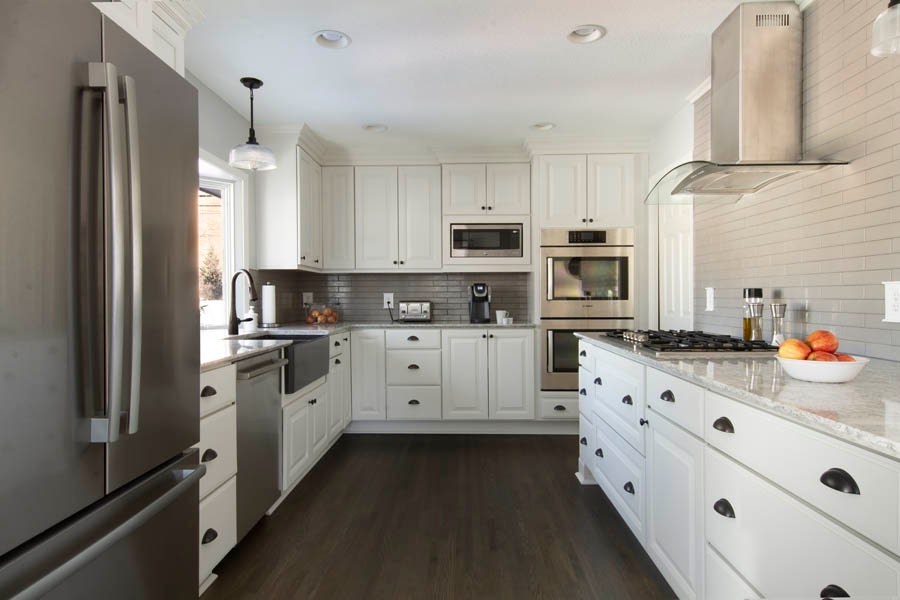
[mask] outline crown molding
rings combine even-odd
[[[152,4],[153,13],[162,19],[182,36],[186,35],[189,30],[204,19],[205,15],[195,0],[154,0]]]
[[[708,77],[699,85],[686,97],[686,101],[691,104],[693,104],[707,93],[711,88],[711,77],[712,76]]]
[[[421,165],[435,165],[440,163],[436,156],[427,149],[419,149],[407,147],[399,147],[381,146],[346,148],[331,145],[324,156],[323,166],[372,166]]]
[[[603,138],[572,136],[564,137],[536,137],[525,138],[524,147],[528,156],[560,154],[595,154],[618,153],[641,153],[649,151],[649,140],[637,138]]]
[[[484,146],[462,147],[435,147],[431,148],[438,161],[442,164],[463,163],[496,163],[529,162],[531,157],[522,144],[508,146]]]
[[[325,159],[329,145],[316,133],[311,128],[308,124],[304,123],[299,127],[298,140],[298,145],[302,148],[320,165],[325,164]]]

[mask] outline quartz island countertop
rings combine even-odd
[[[575,333],[578,337],[597,347],[694,383],[704,388],[894,459],[900,461],[900,363],[873,358],[859,376],[851,382],[836,384],[806,382],[794,379],[786,374],[773,356],[754,358],[735,357],[715,358],[659,358],[652,352],[611,340],[601,333]]]

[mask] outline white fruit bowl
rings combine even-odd
[[[856,362],[828,362],[791,359],[775,356],[790,377],[804,381],[827,383],[841,383],[848,382],[856,378],[869,362],[868,358],[853,356]]]

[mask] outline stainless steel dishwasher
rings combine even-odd
[[[238,475],[237,480],[237,541],[241,540],[279,497],[279,441],[281,429],[281,394],[280,390],[281,368],[289,362],[282,358],[279,350],[238,362],[237,367],[237,397],[236,402]]]

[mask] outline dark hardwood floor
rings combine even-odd
[[[531,599],[636,599],[675,598],[670,589],[598,486],[580,486],[575,478],[578,446],[573,436],[399,435],[345,435],[273,514],[262,521],[214,570],[221,576],[203,596],[204,600],[244,598],[349,599]]]

